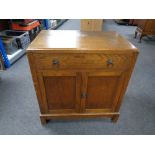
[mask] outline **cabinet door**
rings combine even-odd
[[[69,71],[46,71],[38,73],[39,81],[40,88],[42,96],[42,104],[44,104],[46,111],[46,112],[53,113],[58,113],[63,112],[61,113],[70,112],[74,112],[78,111],[80,103],[80,79],[79,73],[77,73]]]
[[[123,74],[120,72],[116,72],[116,71],[114,72],[90,72],[83,75],[82,80],[83,83],[87,83],[87,85],[81,85],[83,86],[82,93],[86,94],[85,101],[83,101],[83,110],[85,106],[85,110],[83,111],[92,112],[99,112],[110,111],[108,112],[114,111],[116,104],[118,104],[118,102],[117,102],[120,95],[123,84]]]

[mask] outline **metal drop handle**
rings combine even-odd
[[[113,64],[113,60],[112,59],[108,59],[107,62],[108,67],[109,65],[113,65],[111,66],[115,65]]]
[[[54,64],[52,65],[58,65],[60,63],[58,59],[53,59],[52,63]]]

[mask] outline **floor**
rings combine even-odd
[[[150,134],[155,134],[155,39],[145,37],[142,41],[142,43],[138,43],[138,40],[133,38],[134,36],[134,32],[136,27],[132,26],[122,26],[118,25],[112,20],[106,20],[104,24],[103,28],[106,32],[108,30],[117,31],[125,37],[141,50],[131,79],[120,110],[121,114],[117,124],[111,123],[109,119],[87,119],[75,121],[71,120],[61,121],[52,121],[43,127],[40,123],[39,116],[39,110],[35,93],[32,81],[29,67],[27,58],[28,57],[24,56],[18,61],[9,69],[4,72],[0,73],[1,78],[0,85],[0,134],[48,134],[57,135],[68,134],[66,135],[75,134],[85,135],[88,134]],[[62,30],[71,29],[80,29],[80,20],[69,20],[58,28]]]

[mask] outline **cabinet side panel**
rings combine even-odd
[[[43,104],[42,106],[42,101],[41,96],[39,84],[36,71],[35,67],[34,58],[32,53],[27,53],[29,64],[31,72],[31,74],[35,90],[39,105],[41,113],[45,113],[45,108]]]
[[[138,53],[139,52],[135,52],[134,54],[133,52],[132,61],[131,59],[130,69],[124,73],[123,78],[124,78],[122,87],[120,95],[118,99],[117,105],[116,105],[114,110],[115,112],[119,111],[121,105],[122,99],[125,93],[130,79],[135,65],[137,59]]]

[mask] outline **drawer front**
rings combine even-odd
[[[106,69],[110,70],[123,69],[127,69],[130,65],[130,63],[131,57],[126,55],[118,54],[95,54],[82,54],[78,53],[80,54],[34,54],[36,68],[39,70],[46,69]]]

